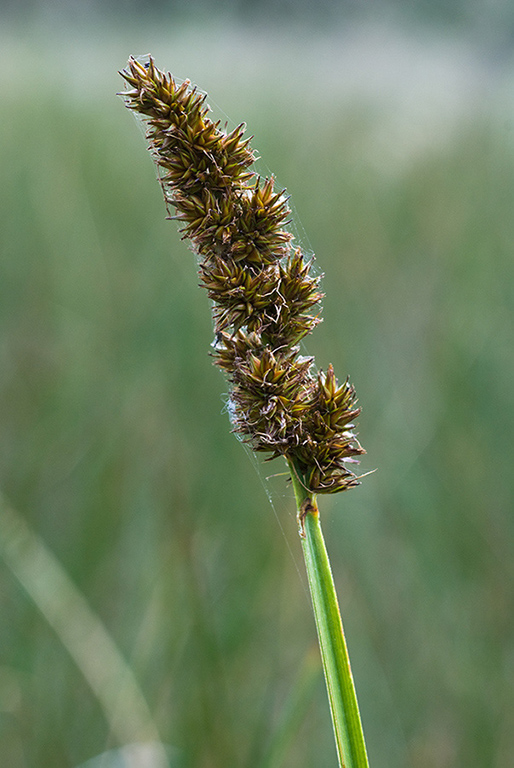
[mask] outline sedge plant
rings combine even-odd
[[[354,422],[360,411],[354,388],[347,379],[340,384],[331,365],[324,371],[315,372],[313,358],[301,355],[299,342],[319,324],[320,277],[313,274],[313,259],[306,258],[288,230],[289,204],[284,191],[276,188],[274,178],[262,178],[252,168],[256,158],[242,124],[232,130],[210,119],[205,97],[187,80],[181,83],[157,68],[151,56],[143,63],[131,57],[122,75],[129,88],[122,93],[126,106],[141,116],[146,124],[149,149],[155,162],[169,216],[179,222],[183,239],[188,239],[198,259],[200,280],[212,302],[215,338],[213,361],[226,375],[229,387],[229,412],[234,432],[255,451],[267,454],[267,459],[285,457],[296,500],[299,532],[306,565],[332,717],[340,768],[366,768],[368,764],[365,742],[332,573],[320,525],[317,496],[345,491],[359,484],[359,477],[350,469],[364,452],[356,436]]]

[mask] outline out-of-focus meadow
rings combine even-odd
[[[1,511],[0,612],[0,763],[11,768],[106,768],[162,765],[155,742],[138,754],[118,751],[122,743],[163,740],[173,768],[329,768],[336,760],[290,490],[277,461],[258,469],[232,434],[224,407],[225,382],[208,358],[212,330],[208,300],[197,284],[195,258],[165,216],[161,193],[138,125],[115,96],[128,54],[152,51],[159,65],[207,89],[215,117],[247,122],[265,174],[270,168],[292,196],[301,245],[314,251],[325,278],[324,322],[306,342],[320,368],[332,361],[340,378],[350,374],[363,408],[358,430],[367,454],[361,471],[376,470],[353,492],[321,500],[322,516],[340,598],[372,767],[377,768],[510,768],[514,751],[514,353],[514,88],[509,60],[461,41],[373,29],[340,32],[192,25],[179,29],[169,23],[165,28],[87,31],[4,32],[2,39],[0,150],[0,487],[5,502]]]

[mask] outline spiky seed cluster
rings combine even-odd
[[[215,363],[227,374],[230,384],[230,409],[234,430],[257,451],[270,452],[270,459],[283,454],[295,467],[312,493],[331,493],[354,487],[359,481],[346,465],[364,452],[355,435],[353,421],[359,413],[354,388],[347,382],[339,385],[331,365],[325,373],[313,374],[313,359],[300,356],[298,342],[320,322],[319,315],[310,313],[322,297],[318,277],[311,276],[312,260],[306,261],[300,249],[291,247],[292,235],[286,228],[290,211],[284,191],[276,191],[273,178],[263,179],[250,169],[256,158],[244,136],[244,124],[229,132],[207,117],[209,110],[204,97],[187,81],[178,85],[171,75],[158,70],[151,58],[144,64],[131,58],[122,74],[130,88],[122,94],[128,108],[140,113],[146,121],[148,145],[157,166],[167,208],[180,223],[183,237],[188,238],[200,258],[199,277],[212,302],[216,336]]]

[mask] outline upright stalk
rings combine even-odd
[[[297,503],[299,527],[321,653],[340,768],[368,768],[368,760],[355,688],[332,572],[321,528],[318,509],[315,495],[305,487],[303,480],[294,463],[289,462],[293,486]]]
[[[179,84],[171,74],[159,70],[151,57],[142,63],[131,57],[122,75],[129,87],[123,94],[127,107],[145,118],[147,135],[170,217],[179,221],[183,238],[188,238],[199,260],[199,277],[213,303],[214,332],[213,361],[226,373],[229,384],[228,410],[234,431],[254,450],[268,454],[269,460],[283,455],[288,460],[298,505],[298,517],[331,708],[340,768],[367,768],[368,764],[355,692],[331,570],[321,532],[315,494],[339,493],[359,485],[360,479],[350,469],[365,452],[357,438],[354,421],[360,412],[355,391],[348,379],[339,384],[332,366],[316,371],[313,358],[301,354],[300,342],[321,322],[319,277],[312,274],[313,259],[306,259],[301,248],[292,246],[293,236],[287,229],[290,211],[284,190],[276,190],[273,177],[261,178],[252,168],[255,157],[241,125],[230,132],[209,118],[204,96],[187,80]]]

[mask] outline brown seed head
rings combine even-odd
[[[359,412],[354,389],[347,380],[339,385],[331,365],[325,373],[313,374],[313,358],[300,357],[298,344],[321,320],[318,312],[311,313],[323,296],[319,289],[320,277],[311,275],[313,260],[306,261],[300,248],[292,248],[293,235],[286,229],[290,212],[284,190],[276,190],[273,176],[263,179],[250,169],[255,159],[242,124],[230,132],[208,118],[209,109],[202,94],[187,80],[180,84],[171,75],[157,69],[151,57],[145,64],[131,58],[122,74],[130,89],[122,93],[127,107],[143,116],[147,126],[147,137],[170,216],[179,221],[183,238],[189,239],[199,258],[199,278],[212,301],[215,333],[214,361],[227,375],[230,385],[229,409],[234,431],[257,451],[268,452],[271,458],[282,454],[296,465],[311,492],[332,493],[356,486],[359,480],[348,467],[363,452],[352,425]]]

